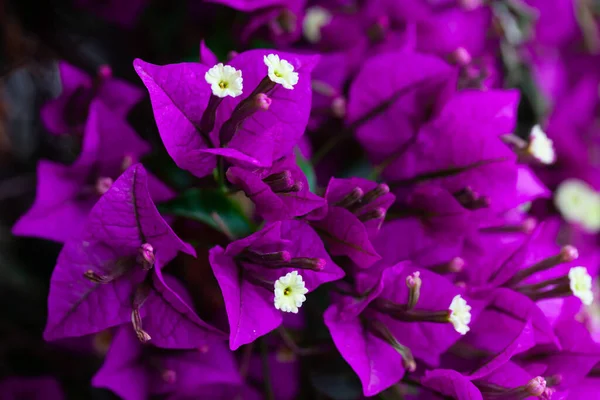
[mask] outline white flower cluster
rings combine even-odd
[[[243,81],[242,72],[231,66],[219,63],[208,70],[205,75],[206,82],[211,85],[212,94],[220,98],[224,98],[229,96],[235,98],[243,93]],[[292,90],[298,82],[299,78],[298,73],[294,71],[294,67],[286,60],[281,58],[275,54],[270,54],[264,57],[264,62],[268,69],[268,76],[271,81],[280,84],[287,89]]]

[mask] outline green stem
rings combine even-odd
[[[217,183],[220,189],[226,189],[225,182],[224,157],[218,157],[218,164],[217,179]]]

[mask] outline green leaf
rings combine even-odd
[[[150,154],[142,159],[144,166],[155,175],[170,186],[178,191],[181,191],[186,189],[193,185],[198,179],[188,172],[177,167],[177,166],[165,151],[158,152],[158,151]]]
[[[239,204],[238,204],[221,191],[212,189],[202,189],[194,188],[184,192],[178,197],[170,201],[163,203],[158,206],[159,211],[166,214],[183,217],[198,221],[204,223],[225,234],[237,238],[246,236],[252,232],[254,227],[252,222],[247,218]]]
[[[313,166],[308,159],[306,159],[298,148],[296,148],[296,161],[298,166],[302,170],[306,177],[309,185],[310,191],[314,193],[317,185],[315,172]]]

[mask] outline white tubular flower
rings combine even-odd
[[[552,140],[548,138],[544,131],[543,131],[539,125],[535,125],[532,129],[529,141],[528,152],[539,161],[544,164],[551,164],[555,162],[556,157]]]
[[[264,62],[268,69],[268,75],[271,81],[281,84],[285,88],[291,90],[298,83],[299,77],[297,72],[294,72],[294,67],[287,61],[283,59],[280,60],[279,56],[274,54],[270,54],[264,57]]]
[[[592,305],[594,297],[592,289],[592,278],[589,274],[586,268],[581,266],[577,266],[570,269],[568,274],[569,280],[570,288],[574,295],[581,300],[583,304],[588,305]]]
[[[297,271],[293,271],[281,277],[274,283],[274,295],[275,293],[274,304],[275,308],[284,312],[298,313],[298,310],[306,299],[305,295],[308,291],[301,275],[299,275]]]
[[[230,66],[219,63],[206,72],[205,77],[206,82],[211,85],[212,93],[216,96],[222,98],[229,96],[236,97],[242,94],[243,84],[242,72]]]
[[[471,307],[467,304],[466,300],[463,299],[461,295],[456,295],[453,299],[449,307],[450,312],[449,320],[452,324],[455,330],[462,335],[464,335],[470,330],[469,326],[471,319],[471,312],[470,314]]]
[[[595,233],[600,232],[600,193],[595,192],[586,182],[576,179],[569,179],[562,182],[557,189],[554,201],[556,206],[566,221],[578,224],[591,233]]]
[[[307,41],[313,43],[318,43],[321,39],[321,28],[326,25],[331,21],[332,17],[331,13],[323,7],[315,6],[307,9],[303,23],[303,34]]]

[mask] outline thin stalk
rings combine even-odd
[[[270,370],[268,362],[268,347],[265,336],[259,339],[260,343],[260,348],[262,368],[263,380],[263,388],[266,400],[275,400],[271,379]]]

